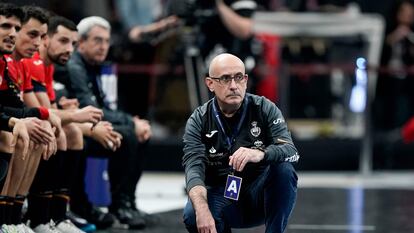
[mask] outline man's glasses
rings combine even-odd
[[[217,81],[221,84],[226,85],[230,84],[233,79],[237,84],[244,83],[247,79],[247,74],[238,73],[233,76],[226,74],[219,77],[209,77],[209,78]]]

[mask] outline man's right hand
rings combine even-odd
[[[41,124],[42,122],[43,121],[37,118],[31,117],[29,118],[24,118],[20,120],[21,122],[25,124],[31,140],[37,144],[47,144],[53,141],[54,137],[53,132],[47,130],[47,129],[43,128]]]
[[[44,160],[48,160],[52,155],[56,154],[57,150],[57,142],[56,137],[53,137],[53,140],[45,145],[41,145],[43,148],[42,157]],[[50,133],[53,134],[53,130],[50,122],[48,121],[42,121],[41,126]],[[56,129],[55,126],[54,129]],[[56,132],[55,133],[56,135]]]
[[[411,27],[409,27],[405,25],[400,25],[391,33],[387,36],[387,42],[391,45],[392,45],[408,37],[412,32],[410,28]]]
[[[208,205],[207,198],[207,191],[205,187],[199,185],[193,187],[189,190],[188,195],[191,200],[192,204],[193,202],[193,207],[195,211],[197,228],[199,233],[214,233],[218,232],[216,230],[215,221],[212,215]]]
[[[105,148],[109,150],[116,151],[121,145],[122,135],[117,132],[113,130],[111,123],[104,121],[99,123],[93,128],[92,132],[91,137],[98,142]]]
[[[11,145],[12,149],[13,147],[14,154],[20,156],[23,160],[27,157],[28,153],[30,139],[28,131],[26,125],[23,121],[19,120],[16,120],[16,121],[13,128],[13,137]],[[18,142],[19,139],[21,139],[22,144],[19,144],[19,146],[16,146]]]
[[[141,142],[141,143],[146,141],[150,138],[152,134],[151,127],[148,120],[141,119],[137,116],[134,116],[133,120],[135,125],[135,130],[136,136],[139,142]]]
[[[58,137],[63,130],[62,128],[61,121],[60,117],[59,117],[55,114],[49,111],[49,116],[48,120],[53,128],[55,128],[55,136]]]
[[[197,228],[199,233],[217,233],[215,223],[215,221],[209,209],[207,207],[207,209],[202,211],[200,210],[196,212],[196,220]]]
[[[88,122],[94,124],[94,125],[98,123],[102,118],[103,116],[103,112],[102,110],[92,106],[86,106],[86,107],[79,109],[75,110],[72,117],[73,117],[73,121],[79,123],[84,123]]]

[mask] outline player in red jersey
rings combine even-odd
[[[77,39],[77,34],[76,27],[74,23],[62,17],[56,16],[49,19],[49,24],[48,35],[45,37],[44,42],[40,48],[40,53],[36,53],[31,59],[23,59],[22,62],[27,70],[27,74],[31,77],[34,88],[34,92],[40,105],[51,109],[62,118],[63,127],[66,135],[68,149],[66,153],[58,153],[57,158],[61,154],[61,164],[66,164],[63,166],[56,166],[65,174],[62,178],[55,181],[59,188],[53,191],[55,201],[53,203],[51,216],[53,220],[58,222],[58,230],[61,223],[66,221],[66,207],[69,201],[69,192],[72,181],[77,172],[76,165],[80,156],[82,156],[83,142],[83,135],[90,136],[99,142],[108,147],[108,141],[112,144],[111,149],[116,150],[120,145],[121,136],[113,130],[111,125],[105,122],[99,123],[98,122],[102,116],[102,111],[94,107],[90,106],[78,109],[76,103],[69,105],[68,109],[57,109],[55,93],[53,87],[53,80],[54,68],[53,63],[64,64],[68,61],[74,49]],[[29,219],[38,216],[35,209],[32,213],[29,206]],[[93,124],[85,124],[84,122],[92,123],[95,125],[91,131]]]
[[[60,125],[60,121],[51,120],[47,109],[30,109],[25,107],[19,98],[19,83],[15,76],[11,76],[10,71],[4,55],[9,54],[13,51],[18,31],[20,30],[22,21],[24,15],[21,9],[11,4],[0,3],[0,61],[0,84],[3,88],[0,91],[0,106],[1,112],[5,112],[11,116],[22,118],[29,116],[35,116],[44,119],[48,119],[55,123]],[[27,161],[27,157],[20,157],[22,148],[19,142],[15,145],[10,141],[11,135],[1,131],[0,140],[0,151],[8,153],[13,152],[7,173],[8,175],[0,197],[0,223],[2,231],[15,231],[20,232],[25,231],[30,232],[31,230],[21,225],[17,226],[10,225],[14,214],[14,208],[10,209],[16,202],[13,195],[10,199],[6,195],[10,184],[15,187],[20,185],[10,182],[11,174],[15,174],[24,175],[25,168],[21,166],[20,161]],[[30,127],[37,128],[36,132],[45,132],[42,134],[30,134],[30,139],[38,143],[51,143],[53,134],[49,124],[49,130],[46,130],[47,126],[41,129],[39,124],[40,120],[32,119],[28,125],[28,132]],[[40,147],[33,147],[31,151],[29,158],[35,154],[44,149]],[[54,152],[46,154],[50,155]]]

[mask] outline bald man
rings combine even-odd
[[[184,137],[184,153],[182,162],[185,168],[186,184],[189,200],[184,210],[184,222],[189,232],[231,232],[231,228],[242,228],[265,224],[267,233],[284,231],[296,200],[297,176],[292,163],[298,162],[299,154],[293,143],[291,136],[281,112],[274,103],[263,97],[246,93],[248,76],[245,72],[245,66],[239,58],[231,54],[226,53],[216,56],[212,61],[209,68],[209,76],[204,79],[209,90],[214,93],[214,98],[196,109],[187,121]]]

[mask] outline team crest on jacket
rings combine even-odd
[[[263,142],[259,140],[257,140],[254,142],[254,146],[257,148],[261,148],[263,146]]]
[[[260,135],[261,131],[260,127],[257,126],[257,122],[255,121],[254,121],[251,123],[252,127],[250,130],[251,134],[255,137],[258,137]]]

